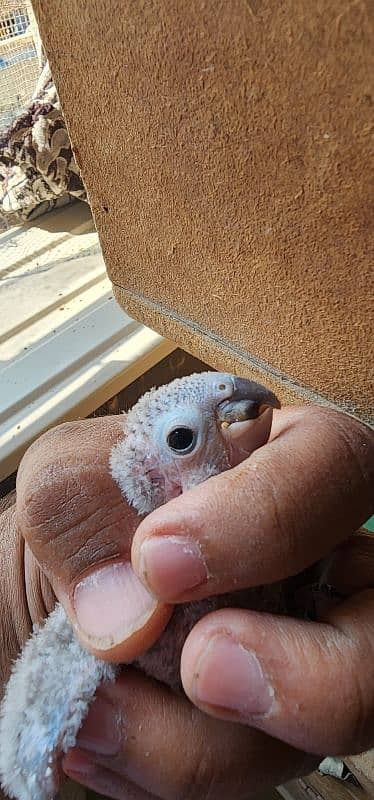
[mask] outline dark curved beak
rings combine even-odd
[[[252,381],[242,378],[235,377],[233,378],[234,390],[230,398],[224,401],[218,405],[217,409],[219,421],[229,425],[235,422],[240,422],[255,419],[261,415],[268,408],[280,408],[280,403],[278,399],[270,390],[263,386]]]
[[[230,465],[234,466],[242,461],[257,449],[266,443],[270,435],[273,411],[280,408],[280,403],[277,397],[267,388],[252,381],[242,378],[233,377],[234,390],[230,398],[223,401],[217,407],[217,419],[220,426],[228,448]]]

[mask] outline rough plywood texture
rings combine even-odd
[[[96,1],[66,0],[63,15],[59,0],[33,0],[77,156],[87,186],[110,277],[117,288],[117,298],[129,312],[217,367],[227,366],[271,383],[284,399],[298,395],[307,400],[325,398],[368,421],[373,407],[372,369],[374,350],[370,327],[373,308],[373,160],[371,155],[374,93],[373,3],[363,0],[209,0]]]

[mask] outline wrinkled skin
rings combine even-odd
[[[100,651],[109,649],[112,659],[119,641],[123,639],[123,612],[127,614],[127,660],[176,691],[181,688],[180,661],[183,644],[192,628],[204,615],[224,606],[280,610],[279,593],[265,589],[242,592],[239,597],[219,597],[177,606],[173,613],[171,604],[159,604],[153,595],[146,590],[135,575],[129,561],[107,562],[100,571],[90,572],[77,584],[73,597],[79,629],[85,631],[85,650],[79,643],[62,606],[58,604],[42,628],[27,643],[13,669],[0,711],[0,775],[3,788],[18,800],[47,800],[58,791],[61,755],[72,748],[99,685],[115,679],[118,673],[108,662],[108,657],[100,658]],[[112,449],[108,467],[126,502],[144,515],[210,477],[219,474],[240,462],[268,439],[271,427],[273,407],[279,407],[278,399],[268,389],[250,381],[225,373],[206,372],[180,378],[145,394],[125,416],[122,435]],[[172,615],[171,619],[159,641],[149,649],[152,640],[142,635],[145,628],[157,639]],[[193,550],[186,544],[183,557],[190,561]],[[113,620],[117,619],[111,630],[107,630],[108,618]],[[99,603],[92,602],[93,593]],[[119,589],[119,597],[112,596]]]
[[[172,502],[168,508],[149,517],[137,531],[133,546],[133,563],[137,569],[137,551],[143,538],[180,529],[203,540],[211,574],[210,583],[186,593],[185,599],[197,599],[212,590],[225,591],[247,580],[247,585],[283,578],[335,549],[326,568],[325,581],[333,575],[335,587],[353,598],[323,612],[323,619],[316,625],[224,611],[202,622],[187,640],[182,661],[184,686],[195,707],[130,671],[114,686],[103,690],[82,733],[82,750],[71,751],[65,762],[66,773],[113,797],[185,797],[189,785],[189,796],[242,797],[267,782],[272,785],[313,766],[301,751],[303,747],[311,752],[347,752],[373,745],[373,644],[370,625],[372,617],[373,556],[366,539],[350,539],[350,535],[371,514],[373,470],[373,434],[348,418],[319,408],[281,411],[275,421],[271,442],[246,464]],[[124,526],[131,528],[132,511],[120,504],[116,488],[105,480],[103,449],[116,439],[116,418],[65,426],[40,440],[25,460],[19,487],[19,525],[40,559],[60,599],[71,597],[74,586],[87,568],[87,541],[100,543],[114,557],[125,554],[120,549]],[[275,692],[282,702],[267,718],[246,718],[215,705],[204,704],[196,697],[194,684],[195,666],[208,640],[213,642],[217,628],[229,631],[256,653],[272,678],[271,662],[277,663]],[[23,594],[23,574],[19,572],[16,618],[14,614],[15,571],[9,576],[9,561],[3,564],[3,606],[7,606],[4,667],[27,632],[29,613],[26,596],[33,616],[43,614],[42,594],[49,605],[50,594],[45,581],[41,593],[39,572],[28,554],[26,574],[27,594]],[[10,551],[20,566],[22,554],[11,513],[7,536]],[[94,741],[92,719],[96,713],[96,721],[105,719],[106,756]],[[289,670],[284,661],[284,641],[293,664],[292,685],[287,684]],[[239,493],[240,511],[231,505],[234,490]],[[294,716],[295,691],[300,692],[299,714]],[[51,456],[63,469],[50,474]],[[245,724],[235,725],[219,721],[228,716]],[[292,737],[299,751],[281,742]],[[277,515],[274,510],[274,484],[277,488]],[[93,551],[99,565],[103,549]],[[162,575],[164,593],[168,590],[166,574]],[[256,497],[264,499],[260,515]],[[248,536],[257,546],[248,548]],[[258,479],[254,466],[262,466]],[[264,758],[269,766],[264,777]],[[309,655],[307,665],[301,653]],[[211,716],[200,713],[198,705]]]

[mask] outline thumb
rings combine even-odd
[[[190,633],[183,650],[181,669],[183,685],[188,696],[202,710],[216,717],[249,725],[308,753],[337,755],[344,753],[359,753],[373,745],[374,737],[374,592],[367,589],[330,610],[323,621],[314,623],[262,613],[227,609],[213,613],[201,620]]]
[[[147,649],[160,635],[170,616],[170,607],[159,603],[143,586],[133,572],[130,563],[131,542],[139,521],[138,513],[126,503],[110,474],[109,458],[112,447],[123,434],[121,418],[108,416],[61,425],[45,434],[28,450],[21,463],[17,480],[17,519],[20,531],[50,582],[58,599],[63,605],[84,647],[103,659],[115,661],[131,661]]]

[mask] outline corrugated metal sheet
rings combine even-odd
[[[0,479],[6,478],[16,468],[25,449],[41,432],[61,421],[87,415],[174,349],[175,345],[128,317],[114,301],[95,230],[88,209],[82,204],[77,204],[41,218],[34,227],[14,228],[0,236]]]

